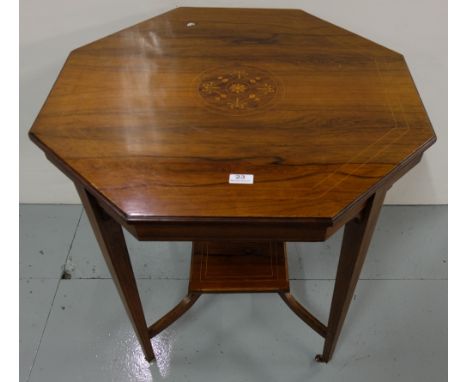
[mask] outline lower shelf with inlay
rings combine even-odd
[[[203,293],[284,292],[289,291],[289,284],[287,268],[287,259],[285,251],[285,244],[281,242],[193,242],[189,288],[189,292]]]
[[[238,241],[229,242],[213,241],[193,241],[192,255],[188,293],[179,304],[159,320],[148,328],[150,337],[155,336],[179,318],[194,304],[201,294],[212,293],[278,293],[287,305],[306,323],[324,338],[328,328],[302,306],[289,292],[289,282],[285,242],[267,241],[252,242]]]

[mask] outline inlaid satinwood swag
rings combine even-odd
[[[86,45],[71,52],[31,130],[30,138],[43,150],[49,159],[75,183],[101,248],[148,361],[155,358],[150,339],[178,318],[204,293],[247,292],[278,292],[290,308],[325,339],[324,352],[316,359],[327,362],[333,354],[384,198],[390,186],[420,161],[424,151],[435,142],[435,135],[402,55],[300,10],[258,9],[178,8]],[[140,240],[193,240],[191,277],[187,296],[173,310],[149,327],[146,322],[122,231],[122,226]],[[328,324],[323,324],[294,299],[289,290],[285,241],[324,241],[345,224],[345,230]],[[230,174],[253,174],[254,184],[229,184]]]

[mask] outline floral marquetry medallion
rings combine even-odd
[[[220,68],[207,72],[202,75],[198,87],[198,92],[206,103],[211,108],[216,110],[234,115],[242,115],[266,108],[272,104],[279,92],[279,86],[278,81],[273,78],[271,74],[261,69],[244,66],[239,66],[228,68]]]

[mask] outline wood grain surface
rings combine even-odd
[[[241,242],[216,241],[212,242],[193,242],[189,287],[189,293],[240,293],[249,292],[253,293],[266,292],[289,292],[289,281],[285,243],[268,241],[260,242]]]
[[[361,203],[380,187],[387,186],[403,174],[401,170],[435,142],[435,135],[403,57],[397,53],[299,10],[187,8],[178,8],[72,51],[30,132],[30,136],[69,177],[83,185],[125,221],[144,221],[206,219],[332,219],[356,203]],[[254,185],[228,184],[230,173],[254,174]]]

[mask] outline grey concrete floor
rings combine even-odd
[[[323,340],[294,315],[276,294],[204,295],[190,311],[172,326],[153,339],[157,362],[146,364],[81,206],[71,205],[20,205],[20,382],[91,381],[307,381],[447,381],[447,206],[384,206],[334,358],[328,365],[313,362],[313,356],[321,351]],[[172,308],[186,292],[190,257],[190,243],[142,243],[126,235],[147,319],[151,323]],[[342,232],[323,243],[288,243],[289,263],[292,293],[323,321],[327,320]],[[60,279],[65,271],[72,279]]]

